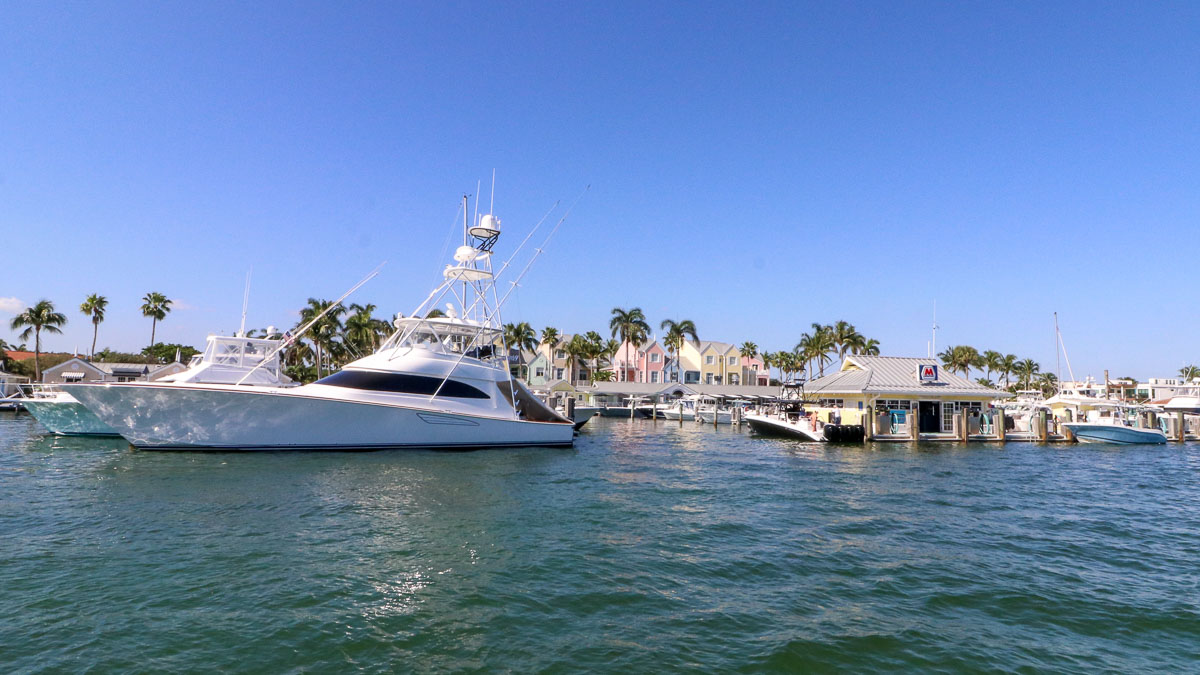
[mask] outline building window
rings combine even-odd
[[[545,376],[545,368],[543,367],[539,367],[535,369],[535,376],[540,378]]]
[[[728,358],[728,365],[732,366],[737,364],[737,357],[735,356],[731,356],[729,357]]]
[[[561,350],[556,350],[555,353],[555,358],[557,359],[561,359],[565,358],[565,351]]]
[[[560,379],[560,380],[564,378],[564,369],[562,368],[557,368],[556,371],[556,379]]]
[[[843,399],[821,398],[818,402],[818,407],[840,408],[844,407],[844,403]]]
[[[706,373],[705,376],[705,384],[713,384],[713,380],[714,376],[713,373]]]
[[[710,365],[714,364],[714,356],[710,355],[709,355],[705,357],[705,361],[706,365]]]
[[[652,353],[650,356],[650,363],[659,363],[661,359],[661,354],[657,353]]]
[[[659,371],[654,371],[650,373],[650,383],[659,383]]]
[[[740,379],[739,375],[735,374],[729,374],[729,385],[740,385]]]
[[[684,376],[684,384],[694,384],[699,383],[700,379],[700,373],[697,371],[685,371]]]

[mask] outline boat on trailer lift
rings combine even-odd
[[[500,220],[488,213],[468,223],[467,197],[463,201],[463,244],[454,252],[454,263],[442,270],[442,281],[408,318],[396,318],[395,331],[377,351],[314,383],[292,388],[245,387],[249,373],[231,385],[178,382],[76,384],[63,387],[134,446],[146,449],[292,450],[349,450],[399,448],[476,448],[514,446],[568,447],[573,444],[574,424],[542,402],[509,372],[499,309],[512,291],[498,295],[495,282],[509,264],[493,271],[492,254],[500,235]],[[451,300],[444,317],[426,318],[443,300]],[[546,245],[542,243],[513,284],[513,289]],[[565,214],[551,231],[546,243],[566,218]]]

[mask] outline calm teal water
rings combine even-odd
[[[223,670],[228,671],[680,671],[910,670],[1195,671],[1200,665],[1200,447],[894,446],[831,448],[761,438],[728,429],[595,419],[572,450],[263,454],[160,454],[131,451],[122,441],[44,438],[31,417],[0,414],[0,660],[5,671]]]

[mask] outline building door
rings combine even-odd
[[[939,433],[942,431],[941,424],[941,407],[937,401],[919,401],[918,406],[918,413],[919,431],[922,433]]]

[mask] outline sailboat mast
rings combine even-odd
[[[1059,388],[1061,391],[1061,356],[1059,348],[1059,330],[1057,313],[1056,310],[1053,314],[1054,318],[1055,338],[1056,364],[1056,374],[1059,384]]]

